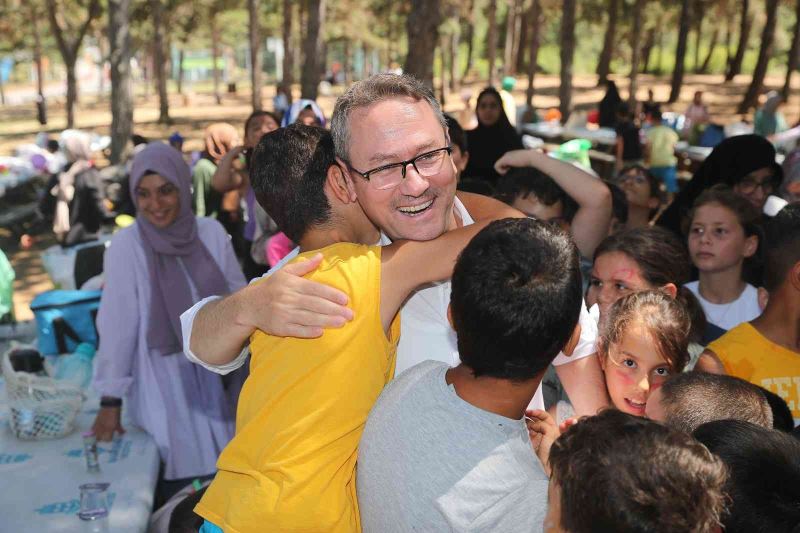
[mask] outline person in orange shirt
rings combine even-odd
[[[790,204],[782,209],[768,224],[766,230],[766,256],[764,278],[764,285],[770,296],[762,315],[750,322],[740,324],[708,346],[705,354],[718,358],[719,364],[717,370],[746,380],[763,387],[775,393],[786,401],[797,425],[800,420],[800,244],[800,204]]]

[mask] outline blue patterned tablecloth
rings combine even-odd
[[[5,391],[0,378],[0,518],[0,532],[34,532],[39,533],[84,531],[89,524],[83,523],[76,515],[79,509],[79,485],[91,482],[110,482],[109,492],[110,514],[103,529],[111,532],[130,533],[146,531],[150,515],[159,466],[158,450],[153,440],[144,432],[128,423],[124,425],[126,433],[112,442],[99,444],[99,461],[101,469],[98,474],[86,471],[81,434],[90,429],[96,415],[98,402],[94,400],[86,401],[76,421],[76,429],[68,436],[56,440],[25,441],[15,438],[9,426]]]

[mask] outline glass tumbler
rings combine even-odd
[[[87,483],[79,486],[80,492],[80,509],[78,513],[79,518],[83,520],[95,520],[106,517],[109,513],[107,499],[107,490],[110,485],[109,483]]]

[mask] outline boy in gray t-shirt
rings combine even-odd
[[[521,532],[540,531],[546,514],[548,477],[533,450],[524,414],[548,365],[561,349],[570,354],[579,336],[578,316],[581,304],[581,286],[577,252],[566,233],[533,219],[498,220],[480,232],[463,251],[453,272],[450,317],[457,334],[461,364],[454,368],[430,361],[407,370],[386,387],[371,412],[359,447],[357,490],[364,532],[418,531],[486,531]]]

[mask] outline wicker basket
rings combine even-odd
[[[2,355],[2,372],[4,377],[9,411],[9,424],[13,433],[17,438],[25,440],[38,440],[59,438],[72,432],[74,428],[74,421],[83,404],[84,398],[83,392],[76,386],[58,381],[50,377],[14,371],[9,356],[17,349],[33,347],[16,345]]]

